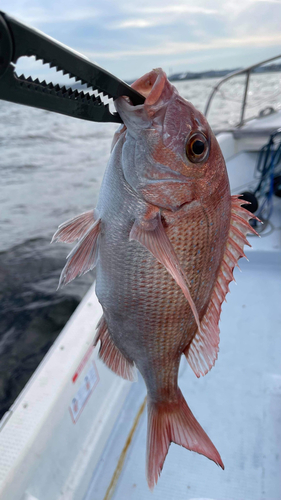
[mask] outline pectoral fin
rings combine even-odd
[[[136,220],[131,230],[129,240],[135,240],[142,244],[168,271],[182,290],[190,306],[196,321],[199,330],[200,332],[200,323],[197,311],[187,285],[188,281],[172,245],[166,233],[162,223],[160,213],[158,212],[155,218],[151,219],[150,221],[146,221],[143,226],[140,222]]]

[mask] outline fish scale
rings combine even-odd
[[[146,249],[139,247],[129,252],[125,246],[122,250],[119,244],[115,246],[119,234],[111,233],[101,242],[100,251],[102,258],[107,266],[109,279],[114,276],[114,288],[110,287],[109,282],[104,283],[102,292],[98,285],[97,294],[102,304],[106,302],[103,296],[104,290],[107,296],[107,308],[110,307],[110,302],[114,303],[114,310],[122,311],[122,316],[116,321],[109,319],[108,324],[111,335],[117,346],[132,360],[136,357],[135,351],[141,351],[143,344],[149,353],[145,360],[145,365],[149,365],[149,377],[154,368],[159,374],[159,363],[162,367],[164,358],[166,363],[174,356],[178,365],[178,356],[188,344],[194,335],[196,326],[189,306],[180,289],[164,268],[150,255]],[[200,242],[200,230],[196,232],[198,241],[194,249],[193,240],[185,238],[184,230],[187,226],[186,221],[181,219],[181,227],[176,229],[176,233],[181,232],[183,237],[180,241],[173,234],[173,226],[167,228],[167,233],[181,261],[184,260],[181,256],[188,255],[191,262],[196,261],[198,267],[202,268],[203,250],[197,261],[198,249]],[[187,274],[195,280],[194,289],[199,288],[200,278],[195,270],[190,269],[189,261],[185,259],[183,267]],[[192,218],[194,226],[201,228],[202,233],[206,232],[204,225],[199,225],[202,218],[202,213],[186,216]],[[135,321],[127,332],[124,328],[124,320],[129,312]],[[176,325],[184,317],[185,327],[184,334]],[[205,295],[203,305],[204,309],[209,301],[210,289],[209,295]],[[115,335],[117,330],[121,330],[122,337],[120,345],[119,334]],[[104,213],[103,217],[111,218]],[[111,299],[108,293],[111,288]],[[132,209],[128,207],[128,211],[130,214]],[[165,351],[161,350],[163,344]],[[111,251],[114,244],[115,250]],[[124,193],[120,192],[122,198]],[[127,339],[123,341],[124,335]],[[145,284],[143,279],[145,274]],[[193,329],[189,328],[193,324]]]

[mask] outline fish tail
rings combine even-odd
[[[147,479],[149,487],[152,490],[157,481],[162,469],[171,442],[175,443],[205,456],[213,461],[224,469],[224,465],[218,452],[215,447],[190,410],[179,388],[177,400],[170,403],[164,402],[155,402],[148,398],[148,422],[147,445]]]

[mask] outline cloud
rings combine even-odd
[[[130,0],[104,0],[98,3],[91,0],[67,0],[12,0],[1,0],[1,9],[48,34],[56,39],[86,55],[122,78],[124,74],[129,78],[138,75],[154,66],[173,66],[174,71],[181,71],[207,69],[215,68],[222,64],[241,66],[250,64],[254,54],[274,55],[281,43],[280,21],[281,17],[281,0],[195,0],[139,0],[135,3]],[[231,60],[239,55],[239,62]]]
[[[238,14],[234,19],[235,31],[237,38],[246,34],[250,34],[255,33],[256,35],[271,36],[274,34],[279,35],[281,26],[281,2],[271,1],[257,0],[246,8],[243,12]]]
[[[120,58],[129,56],[133,57],[140,56],[165,55],[171,55],[201,51],[206,50],[221,49],[238,47],[249,46],[259,47],[264,46],[274,46],[281,43],[281,33],[279,34],[261,36],[246,36],[242,38],[230,38],[214,39],[210,42],[206,43],[195,42],[175,43],[176,42],[162,44],[159,46],[139,47],[141,48],[134,47],[124,50],[119,51],[99,52],[94,51],[92,52],[88,52],[88,57],[102,57],[107,59],[116,58]]]
[[[149,20],[138,18],[133,19],[132,17],[132,19],[122,20],[124,21],[114,22],[112,23],[107,26],[107,29],[117,29],[136,28],[145,28],[155,26],[159,23],[159,19]]]
[[[84,20],[95,19],[103,15],[103,10],[99,8],[90,6],[90,7],[85,6],[81,10],[81,7],[67,8],[65,1],[57,2],[51,0],[47,3],[39,0],[30,0],[27,2],[20,0],[14,1],[12,5],[8,0],[1,0],[1,10],[5,11],[8,14],[28,24],[34,25],[52,24],[73,22],[77,22]]]
[[[140,8],[136,7],[136,11],[143,13],[152,14],[178,14],[189,13],[196,14],[200,13],[207,14],[215,14],[218,10],[198,6],[182,4],[178,4],[170,5],[170,4],[165,6],[161,5],[157,7],[149,7],[151,6]]]

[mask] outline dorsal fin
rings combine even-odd
[[[69,243],[73,243],[77,240],[81,239],[83,236],[96,220],[94,216],[94,209],[89,211],[81,214],[67,221],[60,225],[55,233],[52,238],[51,243],[58,242]]]
[[[60,278],[58,288],[65,285],[77,277],[80,276],[93,269],[96,265],[98,254],[98,242],[100,230],[100,219],[98,219],[92,225],[72,250],[67,258],[67,263],[63,269]]]
[[[220,268],[207,310],[201,322],[201,333],[198,329],[193,339],[184,352],[188,362],[197,377],[205,375],[212,367],[217,359],[219,348],[219,335],[220,331],[218,326],[221,312],[221,307],[226,295],[229,290],[229,283],[234,280],[233,273],[235,266],[238,266],[238,261],[241,257],[245,257],[243,250],[244,244],[251,246],[246,238],[246,233],[250,233],[258,234],[249,223],[249,219],[254,218],[258,220],[253,214],[241,206],[247,203],[238,196],[231,196],[231,216],[229,232],[224,254]]]

